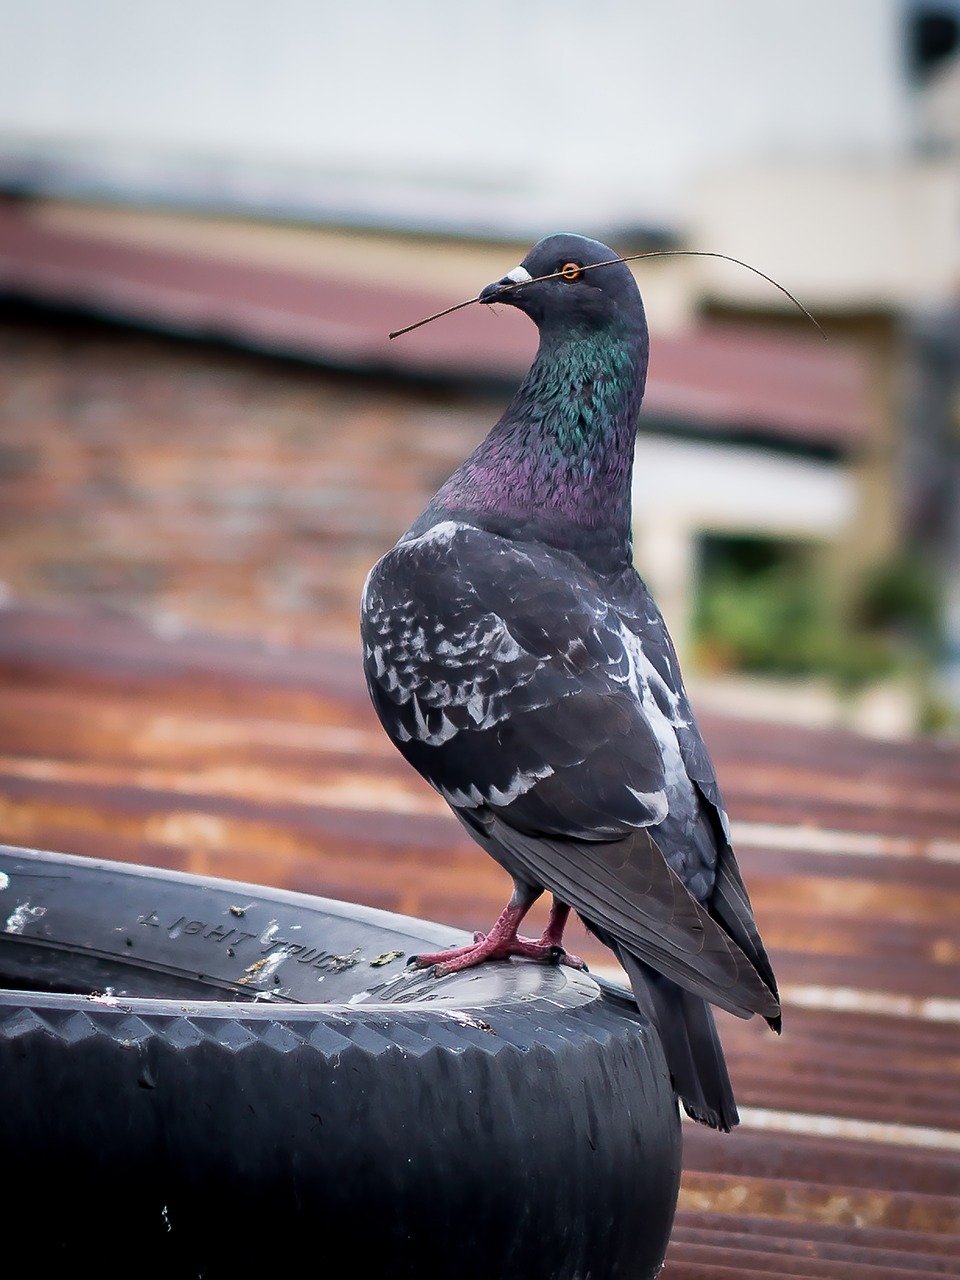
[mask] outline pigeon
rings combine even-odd
[[[555,234],[537,242],[518,267],[482,290],[477,301],[514,306],[537,324],[540,341],[534,361],[501,418],[367,578],[361,603],[363,660],[369,693],[384,730],[402,755],[442,795],[468,834],[513,877],[513,895],[492,930],[467,947],[415,958],[440,974],[511,956],[583,965],[563,952],[562,935],[571,909],[626,969],[637,1005],[658,1031],[676,1093],[691,1118],[727,1132],[739,1118],[710,1004],[743,1018],[760,1015],[779,1033],[780,1009],[776,983],[731,846],[730,828],[713,767],[684,688],[674,648],[658,609],[632,563],[631,482],[635,440],[648,360],[648,332],[642,300],[632,272],[604,244],[573,234]],[[547,925],[540,939],[522,938],[518,928],[531,906],[547,890],[553,897]]]

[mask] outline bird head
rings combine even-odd
[[[599,242],[574,234],[561,233],[549,236],[538,242],[517,267],[481,291],[479,298],[481,304],[501,303],[515,307],[528,315],[542,330],[556,326],[568,329],[580,327],[601,328],[617,325],[644,327],[644,314],[639,291],[632,273],[613,250]]]

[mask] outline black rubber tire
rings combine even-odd
[[[654,1277],[666,1250],[680,1180],[679,1115],[658,1039],[630,1001],[572,969],[519,962],[491,964],[440,980],[405,966],[410,954],[464,941],[455,929],[348,904],[208,878],[0,846],[0,1152],[5,1170],[4,1217],[22,1240],[40,1240],[45,1265],[86,1258],[98,1275],[237,1277],[265,1265],[276,1271],[340,1269],[355,1277],[558,1280]]]

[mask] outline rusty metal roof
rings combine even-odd
[[[524,317],[506,307],[495,317],[487,309],[469,308],[391,344],[387,333],[460,300],[430,288],[370,279],[344,260],[336,270],[273,264],[211,253],[209,241],[157,244],[50,223],[31,202],[0,202],[0,292],[198,335],[225,338],[271,351],[353,368],[450,378],[520,379],[536,350],[535,330]],[[839,341],[824,345],[818,338],[758,332],[752,327],[702,323],[683,335],[656,335],[643,411],[647,418],[696,424],[698,430],[765,436],[801,445],[847,449],[863,443],[870,434],[872,418],[868,358],[860,348]]]
[[[739,857],[784,991],[785,1031],[779,1041],[761,1026],[721,1015],[721,1029],[744,1124],[729,1137],[687,1125],[681,1204],[664,1274],[667,1280],[797,1277],[861,1280],[920,1275],[960,1276],[960,748],[934,742],[881,743],[845,734],[704,718],[733,820]],[[469,927],[488,925],[508,891],[505,874],[467,839],[439,799],[394,753],[371,717],[353,649],[286,650],[208,636],[167,638],[116,618],[11,610],[0,612],[0,840],[148,863],[337,896]],[[570,942],[596,967],[610,964],[604,950],[582,933]]]

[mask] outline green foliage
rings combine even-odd
[[[904,553],[873,568],[865,577],[857,604],[857,620],[860,625],[873,630],[884,629],[910,634],[921,644],[934,646],[938,640],[941,620],[939,587],[933,566],[915,556]]]
[[[707,670],[733,670],[783,676],[827,676],[848,692],[895,673],[919,669],[926,661],[935,642],[938,613],[935,586],[929,577],[902,560],[879,566],[867,576],[852,600],[848,620],[833,602],[814,560],[807,549],[755,539],[717,539],[705,547],[703,581],[693,630],[699,664]]]

